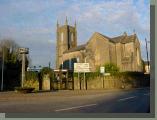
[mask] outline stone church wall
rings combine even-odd
[[[102,64],[108,63],[110,62],[109,55],[109,41],[106,39],[101,38],[101,37],[96,36],[92,38],[87,45],[87,49],[91,49],[89,50],[93,52],[92,54],[94,55],[90,56],[89,57],[87,61],[89,60],[92,65],[95,65],[93,66],[92,67],[92,71],[96,70],[97,66],[104,65]]]
[[[79,77],[75,77],[74,80],[74,90],[80,90],[80,84],[81,86],[81,90],[85,90],[87,85],[87,90],[98,89],[116,89],[129,88],[133,88],[144,87],[149,86],[150,79],[148,74],[144,76],[135,78],[131,77],[126,78],[128,79],[121,77],[122,78],[110,76],[106,77],[98,77],[91,79],[85,80],[88,82],[84,82],[83,78],[82,80],[77,78]],[[80,80],[82,81],[80,83]]]
[[[123,50],[122,49],[121,43],[118,43],[114,46],[116,46],[116,53],[117,61],[117,65],[120,69],[121,72],[123,68],[121,61],[122,55]]]

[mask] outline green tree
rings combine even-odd
[[[0,54],[1,54],[0,56],[3,56],[4,53],[4,75],[3,73],[4,77],[4,84],[5,88],[3,88],[7,90],[11,89],[11,90],[16,86],[20,86],[21,72],[21,63],[22,57],[19,53],[18,51],[20,46],[14,41],[10,39],[4,39],[0,41]],[[26,67],[24,68],[27,68],[29,61],[28,55],[26,58]],[[1,68],[0,66],[0,70],[1,72]],[[1,60],[2,62],[2,59]]]
[[[119,72],[119,69],[115,64],[111,63],[106,63],[108,64],[104,64],[105,70],[106,73],[110,73],[113,74]]]

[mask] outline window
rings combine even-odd
[[[79,57],[77,57],[77,61],[79,64]]]
[[[124,56],[127,57],[131,57],[133,52],[133,43],[128,43],[124,44],[124,46],[123,51],[124,49],[123,53],[124,51]]]
[[[71,33],[71,41],[75,40],[73,39],[74,37],[73,38],[73,33]]]
[[[72,62],[70,58],[69,63],[69,69],[73,68],[72,67]]]
[[[137,56],[137,64],[140,65],[140,61],[139,50],[140,49],[136,48]]]
[[[63,42],[64,35],[62,31],[61,36],[61,42]]]

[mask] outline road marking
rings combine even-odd
[[[69,110],[73,109],[77,109],[80,108],[93,106],[98,105],[96,104],[88,104],[90,105],[86,105],[73,107],[62,109],[55,110],[56,112]]]
[[[124,98],[117,100],[120,101],[125,101],[126,100],[135,98],[137,96],[134,96],[130,97]]]
[[[145,96],[150,95],[150,93],[146,93],[143,95],[147,95]]]

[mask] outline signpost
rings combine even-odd
[[[78,80],[79,78],[79,73],[84,73],[84,86],[86,86],[86,90],[87,88],[87,84],[85,85],[85,73],[90,72],[89,67],[89,63],[74,63],[74,72],[77,72],[78,74]],[[80,90],[81,88],[81,80],[80,82]]]
[[[29,49],[27,48],[19,48],[19,53],[22,54],[22,76],[21,87],[23,87],[23,83],[25,79],[25,55],[29,53]]]
[[[104,79],[105,71],[105,67],[101,66],[103,67],[100,67],[100,73],[102,74],[103,78],[103,89],[104,87]]]
[[[105,67],[100,67],[100,73],[104,74],[105,72]]]
[[[74,63],[74,72],[86,72],[84,73],[89,72],[90,72],[89,67],[89,63]]]

